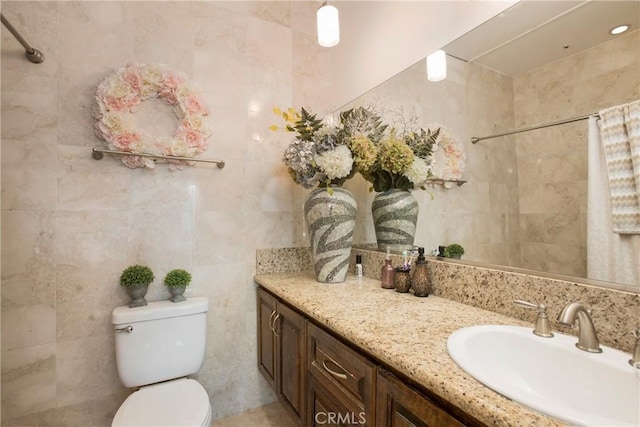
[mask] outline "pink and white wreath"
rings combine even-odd
[[[208,147],[207,139],[212,133],[208,123],[209,111],[199,94],[187,81],[185,76],[163,65],[150,65],[131,63],[109,76],[99,84],[96,94],[96,103],[93,116],[97,120],[94,124],[96,135],[107,143],[109,149],[127,152],[184,157],[193,157],[205,151]],[[171,106],[179,122],[174,135],[170,137],[153,137],[136,128],[133,116],[138,105],[143,101],[158,98],[164,103]],[[131,168],[143,167],[152,168],[156,165],[154,159],[138,156],[122,156],[122,163]],[[168,160],[171,169],[181,168],[185,164],[193,164],[187,161]]]

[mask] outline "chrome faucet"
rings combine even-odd
[[[566,326],[574,326],[577,317],[578,323],[578,341],[575,346],[582,350],[593,353],[600,353],[602,352],[593,322],[591,318],[591,310],[588,310],[583,304],[576,302],[565,305],[558,317],[558,322]]]

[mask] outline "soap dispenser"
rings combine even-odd
[[[387,289],[394,289],[394,275],[395,271],[392,265],[391,260],[390,247],[387,247],[387,252],[385,258],[385,262],[382,267],[381,274],[381,284],[382,288]]]
[[[424,255],[424,248],[419,246],[418,251],[418,257],[414,269],[414,273],[412,281],[412,285],[414,292],[414,296],[423,297],[427,297],[431,289],[431,282],[427,266],[427,262]]]

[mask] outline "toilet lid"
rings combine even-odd
[[[210,419],[211,413],[209,398],[205,390],[197,381],[190,379],[180,379],[144,387],[130,395],[123,403],[116,414],[112,423],[112,427],[153,426],[195,426],[200,427]]]

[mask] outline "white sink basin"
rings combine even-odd
[[[555,333],[554,338],[542,338],[532,334],[532,328],[495,325],[479,325],[458,330],[448,337],[447,348],[453,360],[465,371],[482,383],[499,393],[526,406],[570,424],[594,426],[640,426],[640,371],[627,363],[631,355],[602,345],[603,352],[599,354],[589,353],[575,347],[576,337]]]

